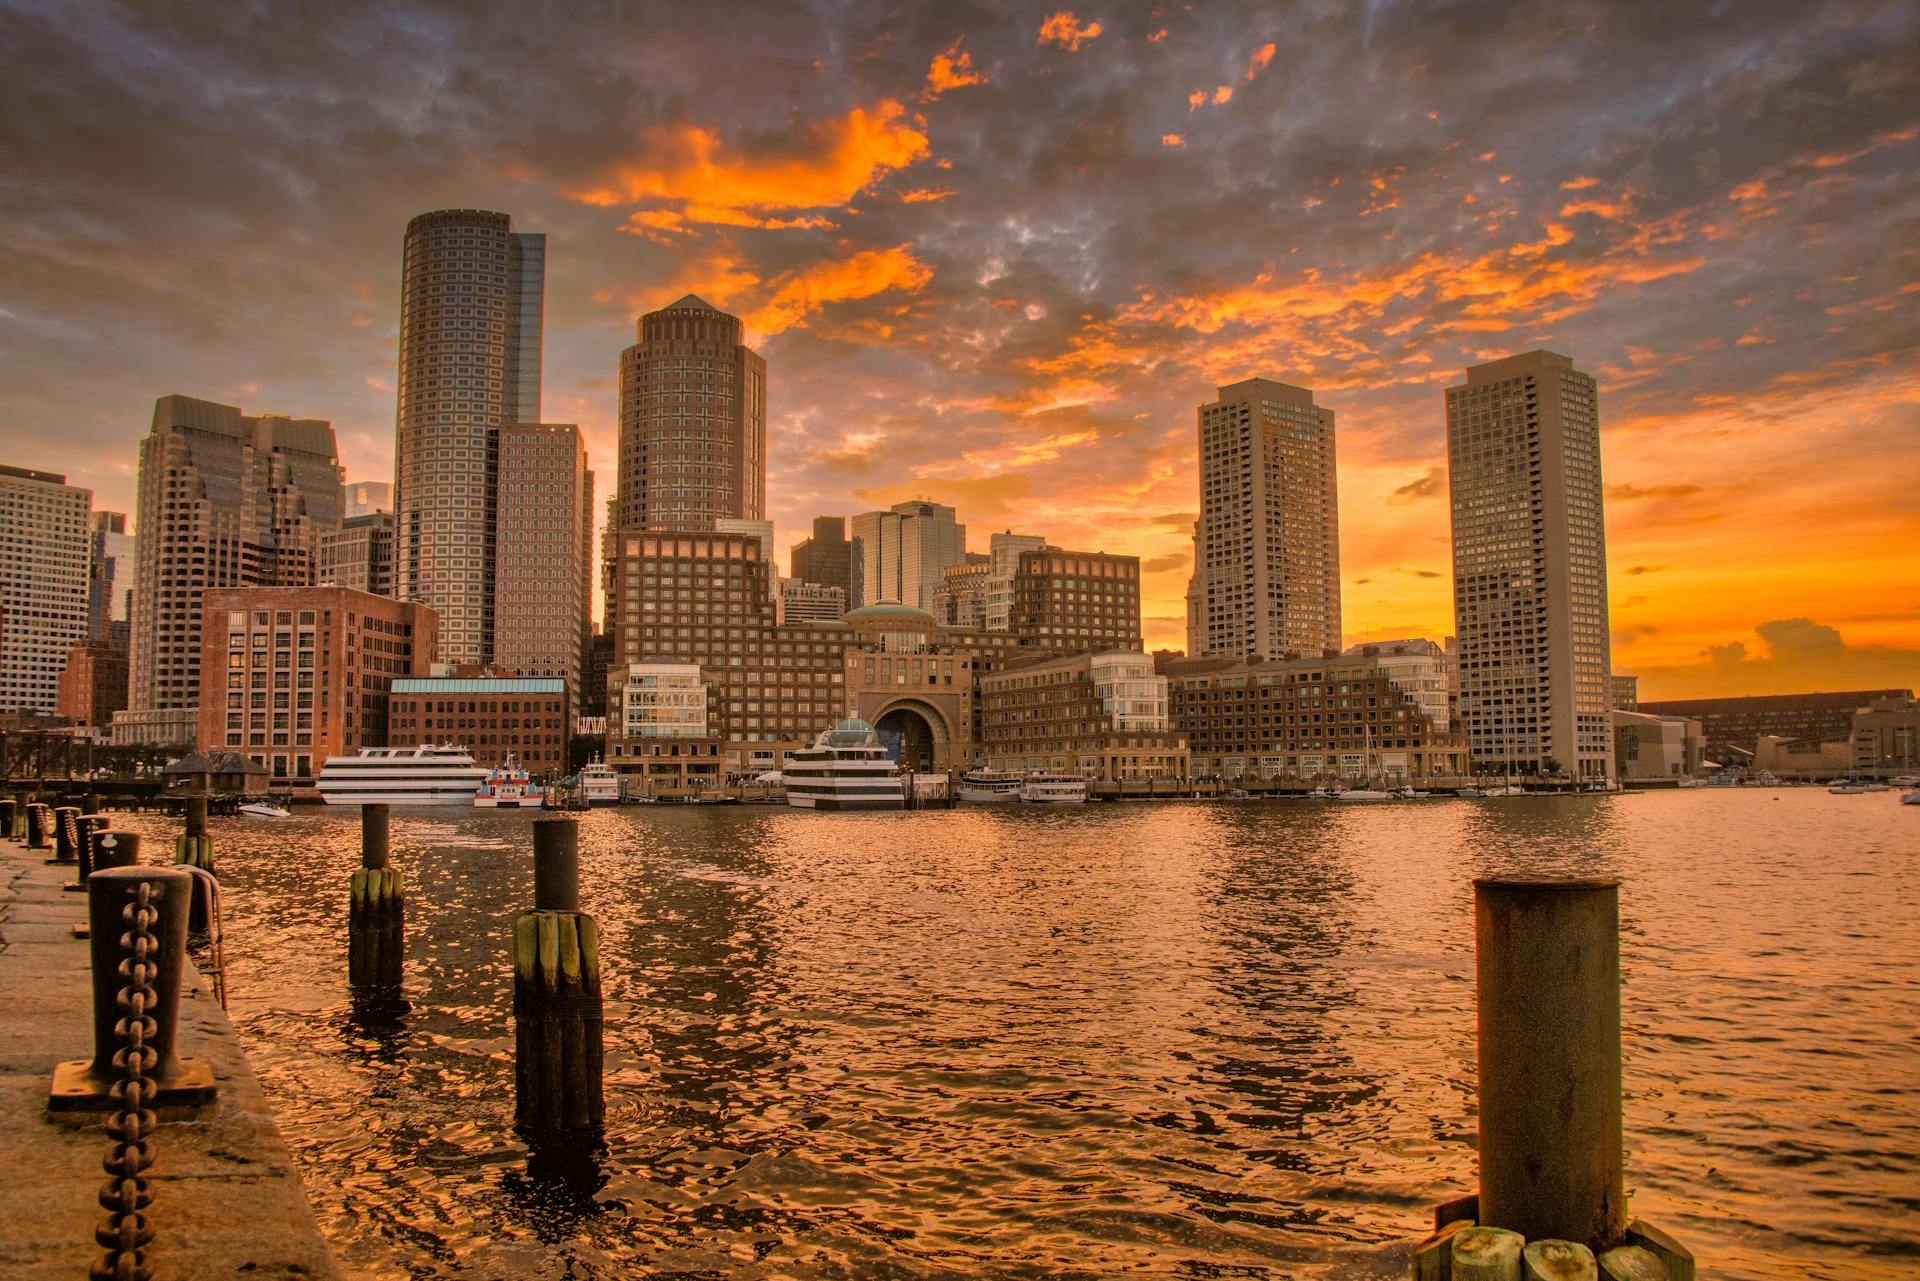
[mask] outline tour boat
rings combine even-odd
[[[615,806],[619,803],[620,791],[619,777],[613,769],[597,757],[579,770],[578,779],[584,800],[590,808]]]
[[[239,815],[267,819],[286,819],[291,817],[291,811],[270,801],[263,800],[239,804],[236,811]]]
[[[480,789],[473,795],[472,803],[475,807],[492,808],[541,807],[545,799],[545,791],[537,784],[530,782],[528,773],[524,767],[520,766],[512,753],[508,753],[504,761],[488,773]]]
[[[970,803],[1007,803],[1020,801],[1024,775],[1010,771],[996,771],[978,767],[959,777],[959,800]]]
[[[904,789],[898,765],[888,755],[873,727],[859,718],[847,718],[818,735],[812,747],[788,752],[782,771],[789,807],[839,811],[866,810],[900,810],[904,808]]]
[[[476,765],[469,751],[449,744],[438,746],[424,744],[412,747],[364,748],[357,755],[328,757],[316,785],[324,803],[335,805],[361,805],[369,803],[409,806],[468,804],[488,777],[488,771]]]
[[[1045,773],[1036,771],[1027,775],[1021,782],[1020,801],[1028,803],[1053,804],[1077,804],[1086,802],[1088,789],[1085,777],[1072,774]]]

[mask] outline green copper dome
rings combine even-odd
[[[848,611],[843,617],[846,621],[878,620],[887,621],[897,620],[914,622],[931,626],[937,624],[934,616],[927,611],[892,600],[885,600]]]
[[[859,746],[875,744],[878,740],[876,732],[869,723],[856,717],[839,720],[827,734],[827,743],[837,746]]]

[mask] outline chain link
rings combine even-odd
[[[148,1044],[158,1029],[150,1010],[155,1006],[158,942],[151,930],[157,914],[152,904],[152,882],[142,882],[121,913],[130,928],[119,939],[124,957],[117,970],[127,981],[116,996],[122,1014],[114,1028],[119,1045],[111,1060],[119,1075],[109,1090],[117,1106],[107,1125],[112,1142],[103,1166],[110,1178],[100,1187],[99,1202],[109,1213],[106,1225],[95,1231],[96,1240],[106,1252],[91,1270],[92,1281],[151,1281],[153,1274],[147,1251],[155,1234],[144,1212],[152,1198],[144,1173],[152,1163],[151,1139],[158,1119],[149,1105],[155,1088],[147,1073],[157,1065],[157,1052]]]

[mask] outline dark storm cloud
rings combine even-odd
[[[637,312],[692,289],[748,318],[772,369],[771,513],[784,530],[900,492],[943,493],[980,504],[977,519],[1165,560],[1190,553],[1193,408],[1215,385],[1257,373],[1309,386],[1339,414],[1346,569],[1378,577],[1445,528],[1444,491],[1440,390],[1466,363],[1537,344],[1568,352],[1600,377],[1616,492],[1709,506],[1678,518],[1654,500],[1609,512],[1617,559],[1724,559],[1697,522],[1759,498],[1812,512],[1845,486],[1857,511],[1910,510],[1863,445],[1894,440],[1912,396],[1920,147],[1914,10],[1896,3],[1521,6],[1317,3],[1073,9],[1089,40],[1039,39],[1052,5],[784,5],[686,6],[448,4],[58,5],[0,3],[0,344],[9,460],[69,470],[114,508],[132,505],[131,452],[156,395],[174,391],[334,420],[356,478],[389,466],[399,241],[408,217],[443,205],[499,208],[549,237],[546,417],[587,427],[605,488],[610,485],[614,366]],[[1445,585],[1414,582],[1378,609],[1447,631]],[[1696,581],[1667,611],[1713,596]],[[1149,604],[1177,617],[1177,585]]]

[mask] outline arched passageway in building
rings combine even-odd
[[[936,729],[925,713],[913,707],[901,705],[890,709],[875,722],[875,729],[889,756],[904,769],[924,772],[934,769]]]

